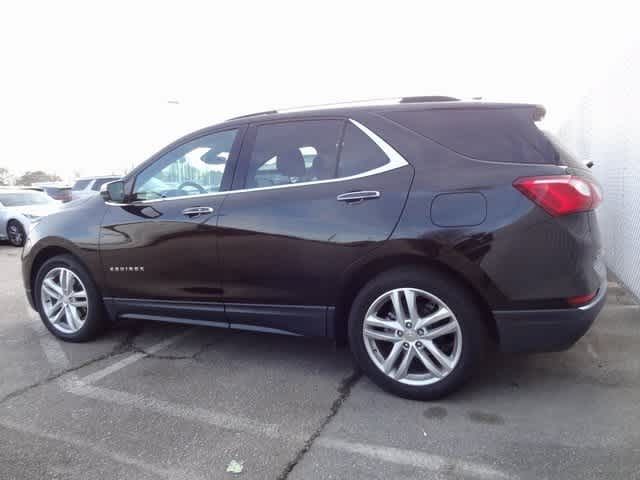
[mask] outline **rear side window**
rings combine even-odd
[[[384,116],[460,154],[479,160],[498,162],[529,163],[557,163],[557,153],[551,144],[534,123],[531,110],[526,108],[504,109],[481,109],[436,109],[417,111],[404,111],[386,112]]]
[[[250,162],[246,184],[247,188],[276,186],[335,178],[338,144],[344,122],[339,120],[309,120],[257,126],[256,139]]]
[[[389,159],[383,151],[362,131],[350,122],[348,122],[345,131],[338,166],[338,177],[345,177],[365,172],[382,166],[388,163]]]

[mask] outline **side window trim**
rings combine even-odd
[[[202,194],[146,200],[135,202],[137,204],[143,204],[191,198],[198,198],[267,190],[301,187],[311,185],[342,182],[375,175],[407,166],[409,163],[390,145],[375,133],[365,126],[351,117],[346,120],[352,123],[370,138],[383,152],[390,160],[385,165],[350,176],[328,179],[262,187],[244,188],[249,159],[254,145],[257,124],[246,127],[241,127],[233,147],[232,155],[233,183],[226,189],[222,190],[225,184],[224,179],[220,192],[211,192]],[[232,129],[228,128],[210,132],[206,134]],[[344,131],[340,141],[341,144],[344,136]]]
[[[336,170],[338,166],[347,123],[348,121],[359,129],[380,148],[389,160],[387,164],[360,173],[344,177],[308,181],[289,184],[277,185],[262,187],[244,188],[247,180],[246,178],[251,154],[254,147],[257,129],[260,124],[255,124],[251,125],[246,135],[248,140],[243,143],[242,149],[236,170],[239,174],[236,175],[232,189],[225,193],[236,193],[289,188],[319,184],[341,182],[375,175],[400,168],[410,164],[390,145],[374,132],[359,122],[351,118],[347,118],[342,131],[339,141],[338,160],[336,163]],[[270,122],[265,124],[280,123],[278,122]],[[290,121],[304,121],[302,120],[287,120]]]

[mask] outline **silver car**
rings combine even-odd
[[[23,245],[31,224],[38,221],[41,218],[59,209],[62,203],[49,197],[46,193],[37,190],[19,189],[8,189],[2,188],[0,191],[0,240],[7,240],[13,245],[19,247]]]
[[[113,176],[105,176],[78,178],[72,187],[72,193],[71,191],[72,200],[76,200],[98,194],[103,184],[117,180],[121,177],[111,175]]]

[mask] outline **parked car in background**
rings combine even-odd
[[[34,188],[42,191],[48,195],[55,200],[66,203],[72,200],[72,188],[70,185],[66,185],[57,183],[34,183],[31,188]]]
[[[57,210],[60,206],[61,202],[54,200],[45,193],[36,188],[4,188],[0,189],[0,239],[7,240],[13,245],[19,247],[24,244],[28,232],[32,223],[37,221],[41,218]]]
[[[602,200],[600,188],[588,168],[549,140],[536,125],[545,113],[538,105],[458,101],[424,96],[385,105],[257,114],[237,118],[189,135],[170,145],[95,196],[40,221],[31,232],[23,252],[23,279],[29,300],[51,332],[64,340],[82,341],[94,338],[110,319],[144,319],[347,340],[359,367],[381,387],[404,397],[436,400],[464,384],[481,361],[485,349],[494,346],[509,352],[555,351],[566,349],[586,333],[605,302],[607,282],[595,209]]]
[[[77,179],[75,183],[73,184],[71,194],[73,201],[81,198],[85,198],[94,194],[98,194],[103,184],[119,179],[121,177],[111,175],[113,176],[104,176],[86,177]]]

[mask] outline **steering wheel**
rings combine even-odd
[[[202,194],[206,193],[206,189],[197,183],[192,181],[185,181],[176,188],[179,190],[184,191],[185,187],[190,187],[194,188],[199,191],[198,192]]]

